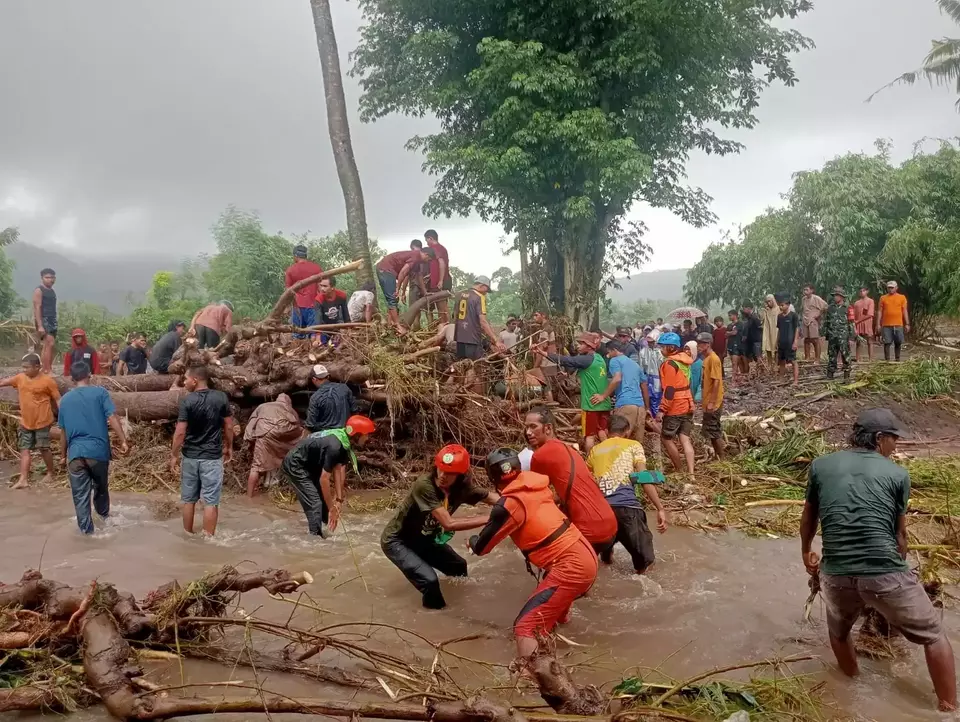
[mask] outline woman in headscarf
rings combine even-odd
[[[659,371],[664,358],[657,345],[660,335],[660,331],[652,328],[645,336],[647,344],[638,351],[638,362],[647,380],[650,403],[650,410],[651,418],[656,418],[662,397],[662,390]]]
[[[778,340],[778,333],[777,318],[779,314],[779,307],[774,294],[768,294],[765,298],[765,302],[760,314],[763,331],[762,340],[762,349],[765,354],[768,369],[772,373],[776,373],[776,355]]]
[[[249,421],[244,434],[244,440],[251,445],[252,461],[247,483],[247,497],[252,498],[258,494],[261,474],[272,472],[279,468],[285,456],[303,437],[304,433],[299,417],[293,408],[291,398],[286,394],[280,394],[276,401],[265,403],[257,407]]]
[[[699,355],[698,345],[696,341],[690,341],[685,344],[685,348],[690,355],[694,360],[690,367],[690,385],[695,403],[700,403],[702,396],[702,372],[703,362]]]

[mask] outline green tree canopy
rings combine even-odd
[[[706,193],[683,184],[685,162],[693,149],[722,155],[738,151],[741,145],[720,136],[724,129],[753,127],[761,91],[772,82],[796,83],[789,56],[810,44],[806,38],[774,21],[810,9],[810,0],[502,0],[495,2],[412,0],[360,0],[367,21],[355,59],[364,90],[361,107],[365,120],[396,112],[439,117],[441,132],[409,141],[425,154],[425,168],[440,178],[424,209],[431,215],[478,213],[482,219],[500,222],[512,235],[529,271],[540,268],[551,301],[570,317],[589,324],[609,270],[635,269],[647,254],[638,228],[623,225],[623,215],[637,199],[670,209],[695,226],[713,221]]]

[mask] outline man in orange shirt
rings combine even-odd
[[[661,438],[664,447],[676,470],[681,471],[682,467],[679,449],[676,441],[678,434],[683,449],[687,470],[690,475],[694,475],[694,450],[691,439],[694,404],[690,381],[691,367],[694,360],[681,346],[681,338],[675,333],[666,333],[660,337],[658,343],[666,359],[660,366],[660,376],[663,395],[657,419],[661,424]]]
[[[854,313],[855,329],[857,334],[856,345],[856,362],[860,361],[861,344],[865,341],[867,348],[868,360],[872,360],[872,341],[876,315],[875,301],[870,296],[868,287],[861,287],[860,292],[860,298],[854,303]]]
[[[30,475],[31,453],[34,449],[39,451],[46,467],[44,482],[52,482],[53,458],[50,449],[50,429],[53,424],[60,396],[57,385],[49,374],[41,374],[41,363],[40,356],[34,353],[30,353],[22,358],[22,372],[12,377],[0,380],[0,387],[14,387],[18,391],[21,420],[18,436],[18,446],[20,450],[20,476],[18,482],[11,488],[18,489],[28,488]]]
[[[910,323],[907,298],[898,292],[898,285],[896,281],[888,281],[887,286],[887,293],[880,298],[879,309],[876,324],[876,333],[882,340],[884,347],[884,356],[886,361],[890,361],[891,345],[895,349],[895,361],[900,361],[901,349],[906,333],[910,333]]]

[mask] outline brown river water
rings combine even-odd
[[[323,623],[370,619],[407,628],[439,641],[484,631],[490,638],[458,644],[460,654],[505,663],[512,658],[511,622],[535,584],[509,541],[484,559],[471,561],[469,579],[443,582],[448,608],[440,613],[421,609],[419,595],[379,551],[379,535],[390,513],[346,516],[343,529],[326,541],[306,536],[303,516],[234,498],[224,499],[217,538],[186,537],[178,519],[156,521],[145,495],[114,494],[112,518],[88,539],[78,534],[68,493],[34,489],[22,493],[0,488],[0,581],[15,582],[24,569],[40,567],[47,577],[79,586],[97,577],[140,595],[173,579],[188,581],[226,564],[308,570],[316,581],[306,589],[316,604],[328,610]],[[572,621],[561,629],[563,636],[585,647],[557,646],[569,661],[590,659],[590,665],[575,672],[579,681],[618,682],[623,671],[634,666],[661,668],[675,678],[687,678],[713,667],[804,653],[817,655],[824,660],[793,664],[792,670],[826,683],[827,695],[842,715],[867,720],[936,720],[935,701],[919,648],[898,662],[862,661],[862,677],[850,682],[835,670],[826,639],[822,605],[818,601],[812,625],[799,622],[807,591],[797,540],[751,539],[735,533],[713,535],[672,527],[665,536],[656,535],[658,565],[647,580],[633,574],[628,556],[620,549],[612,567],[602,568],[595,588],[575,605]],[[191,683],[241,679],[253,683],[251,669],[187,661],[183,672]],[[305,680],[265,673],[267,689],[298,697],[345,694]],[[283,621],[292,607],[256,591],[242,598],[243,609]],[[178,666],[152,664],[148,678],[163,685],[180,683]],[[110,719],[101,708],[73,714],[77,721]],[[960,640],[958,615],[946,612],[952,639]],[[194,693],[220,695],[225,690],[199,687]],[[452,542],[461,550],[467,535],[459,533]],[[9,715],[8,719],[36,719],[35,715]]]

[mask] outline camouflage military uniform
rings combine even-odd
[[[823,331],[828,343],[828,355],[827,378],[834,378],[838,365],[838,356],[842,359],[844,366],[844,379],[849,380],[852,368],[850,342],[855,336],[848,319],[847,304],[845,303],[838,305],[835,301],[830,303],[828,310],[824,313]]]

